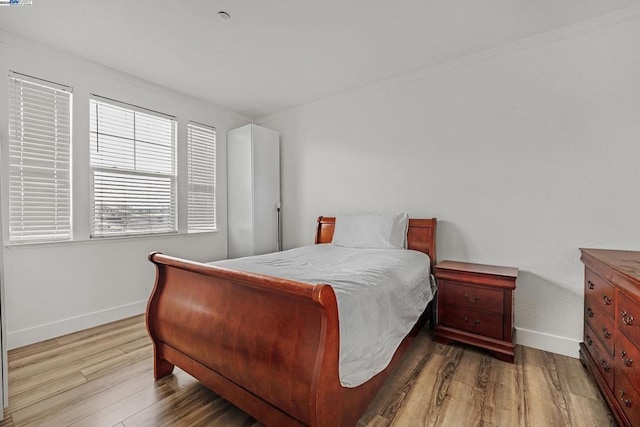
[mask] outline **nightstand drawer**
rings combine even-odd
[[[457,306],[446,305],[440,309],[446,312],[446,316],[443,316],[442,325],[493,338],[500,340],[503,339],[503,316],[500,314],[476,310]]]
[[[448,281],[443,281],[440,288],[443,293],[443,300],[444,304],[455,305],[461,307],[466,307],[478,310],[483,310],[501,314],[503,313],[504,299],[504,292],[500,290]]]

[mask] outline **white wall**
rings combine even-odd
[[[521,271],[516,290],[515,322],[519,343],[576,356],[583,325],[583,279],[578,247],[640,249],[640,172],[640,18],[615,16],[551,33],[383,84],[302,107],[259,122],[281,133],[284,239],[286,248],[312,243],[314,222],[318,215],[331,215],[341,212],[408,212],[414,217],[438,217],[438,258],[520,267]]]
[[[226,175],[226,130],[250,121],[228,111],[83,60],[0,33],[0,75],[5,77],[10,70],[71,86],[73,91],[73,206],[75,242],[35,245],[3,246],[6,319],[9,349],[143,312],[154,281],[155,270],[146,257],[149,252],[157,250],[165,253],[197,260],[209,260],[227,258]],[[178,124],[178,169],[184,171],[186,167],[186,124],[191,119],[217,128],[217,155],[219,160],[217,171],[217,205],[218,232],[160,237],[89,241],[89,97],[91,93],[177,116]],[[0,136],[2,142],[2,209],[7,237],[7,157],[8,117],[7,84],[0,82]],[[179,178],[179,231],[186,231],[186,181]]]

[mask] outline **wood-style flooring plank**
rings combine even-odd
[[[104,375],[112,371],[145,359],[152,357],[153,353],[153,348],[150,345],[128,353],[124,353],[91,365],[79,370],[88,381]]]
[[[485,398],[488,374],[490,366],[490,362],[487,356],[474,349],[465,349],[453,372],[451,382],[438,417],[437,424],[445,426],[475,426],[481,423],[485,403]],[[465,408],[464,412],[456,409]]]
[[[145,318],[141,315],[137,315],[119,321],[106,324],[62,336],[55,339],[60,345],[68,345],[78,341],[82,341],[86,342],[92,338],[102,339],[107,336],[110,336],[109,332],[115,332],[116,334],[132,326],[136,327],[139,330],[145,330]]]
[[[74,388],[87,382],[87,379],[80,373],[74,372],[67,375],[56,378],[52,380],[41,382],[34,386],[20,393],[10,396],[10,404],[13,411],[17,410],[38,402],[48,397]]]
[[[8,351],[8,368],[14,368],[17,361],[23,361],[28,357],[34,355],[40,355],[47,351],[60,347],[56,339],[48,340],[26,346],[14,349]]]
[[[148,336],[144,336],[136,340],[125,343],[117,347],[125,353],[129,353],[151,345],[152,344],[151,340]]]
[[[528,417],[527,406],[527,401],[529,398],[529,393],[526,388],[524,376],[524,361],[522,349],[522,346],[515,346],[514,363],[516,368],[515,377],[516,392],[518,397],[518,426],[528,426],[527,421]]]
[[[488,375],[486,389],[484,406],[482,416],[483,423],[487,425],[506,426],[516,426],[519,422],[519,413],[518,409],[520,405],[517,380],[517,370],[515,365],[495,359],[491,361],[491,368]]]
[[[153,362],[150,358],[118,370],[107,376],[96,379],[61,393],[56,394],[48,397],[24,408],[16,410],[12,410],[12,401],[10,397],[9,402],[9,407],[11,410],[11,414],[17,424],[23,424],[40,419],[50,414],[64,411],[68,408],[89,397],[100,394],[132,377],[135,377],[146,372],[152,379]]]
[[[405,357],[400,361],[386,381],[385,385],[376,395],[369,406],[371,408],[376,408],[376,413],[385,419],[390,420],[394,418],[398,410],[403,404],[404,400],[411,390],[415,383],[418,376],[431,355],[431,349],[434,343],[429,339],[416,339],[415,343],[408,351]],[[425,329],[419,335],[428,333]]]
[[[61,359],[58,364],[54,363],[48,364],[48,370],[43,370],[38,367],[31,369],[27,366],[14,370],[9,369],[9,398],[11,401],[11,397],[37,386],[42,383],[67,376],[79,371],[84,368],[118,356],[122,354],[121,350],[114,348],[108,348],[99,353],[89,355],[83,359],[63,361]]]
[[[446,355],[434,354],[426,363],[409,395],[393,420],[392,425],[402,426],[435,425],[439,418],[444,401],[447,397],[453,374],[464,352],[461,347],[451,347]]]
[[[29,356],[14,360],[12,368],[17,372],[22,368],[27,368],[31,371],[37,372],[38,369],[42,371],[48,370],[53,365],[55,365],[61,361],[66,362],[75,360],[79,360],[92,354],[100,352],[106,349],[110,349],[142,337],[146,336],[146,330],[137,325],[131,325],[118,330],[112,330],[102,335],[93,335],[85,340],[77,341],[48,350],[41,353],[33,354]]]
[[[584,375],[584,368],[579,360],[574,358],[557,354],[553,354],[553,358],[557,367],[558,376],[563,390],[573,394],[591,399],[597,400],[601,398],[600,393],[592,380],[588,376]]]
[[[391,424],[390,420],[378,414],[373,412],[370,408],[366,408],[365,412],[357,423],[355,427],[386,427]]]
[[[617,424],[603,402],[599,400],[590,399],[585,397],[569,393],[566,396],[569,407],[573,409],[570,413],[571,421],[571,426],[588,426],[590,425],[604,427],[616,427]]]
[[[173,389],[164,383],[158,386],[150,385],[135,393],[81,419],[69,425],[75,427],[110,426],[120,422],[124,419],[131,417],[143,409],[148,407],[175,393]]]
[[[238,426],[257,427],[261,424],[177,367],[172,374],[158,380],[153,379],[152,345],[147,335],[143,315],[11,351],[9,357],[10,403],[0,427],[33,426],[104,426],[109,427],[154,426]],[[614,421],[597,389],[578,360],[517,345],[514,364],[502,362],[483,350],[457,344],[447,345],[433,343],[430,329],[418,333],[414,344],[397,366],[358,422],[357,426],[509,426],[537,427],[543,425],[574,426],[615,426]]]
[[[141,390],[148,387],[161,387],[161,382],[154,382],[152,372],[145,372],[104,390],[100,393],[83,398],[65,407],[64,410],[48,413],[40,418],[25,423],[19,422],[14,415],[15,424],[35,427],[44,425],[57,426],[67,426],[92,414],[112,405],[120,400],[131,397]],[[16,415],[21,411],[16,411]]]
[[[13,420],[10,414],[5,414],[4,418],[0,422],[0,427],[14,427],[15,425],[13,422]]]
[[[126,427],[171,425],[188,416],[188,414],[203,405],[211,405],[216,401],[215,410],[216,417],[227,411],[234,410],[239,410],[229,403],[199,383],[194,383],[188,386],[151,406],[124,420],[123,422]]]
[[[526,425],[535,426],[554,425],[554,423],[565,426],[571,425],[564,396],[559,392],[553,379],[548,370],[543,367],[534,365],[526,365],[524,371],[524,380],[527,391],[527,414]]]

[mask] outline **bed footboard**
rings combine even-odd
[[[153,253],[148,257],[157,267],[156,283],[148,304],[146,317],[148,330],[154,345],[154,372],[156,379],[168,375],[177,365],[244,410],[267,424],[280,425],[317,425],[318,416],[327,424],[340,425],[341,421],[331,422],[337,409],[327,396],[341,396],[338,375],[339,342],[337,305],[334,292],[328,284],[315,286],[288,280],[220,268]]]

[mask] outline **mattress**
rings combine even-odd
[[[214,262],[209,264],[221,267],[284,278],[312,284],[328,284],[332,286],[337,298],[340,338],[340,355],[339,372],[341,384],[346,387],[355,387],[365,382],[386,368],[400,343],[413,327],[435,294],[435,281],[431,279],[429,257],[422,252],[402,249],[370,249],[341,247],[329,244],[319,244],[263,255]]]

